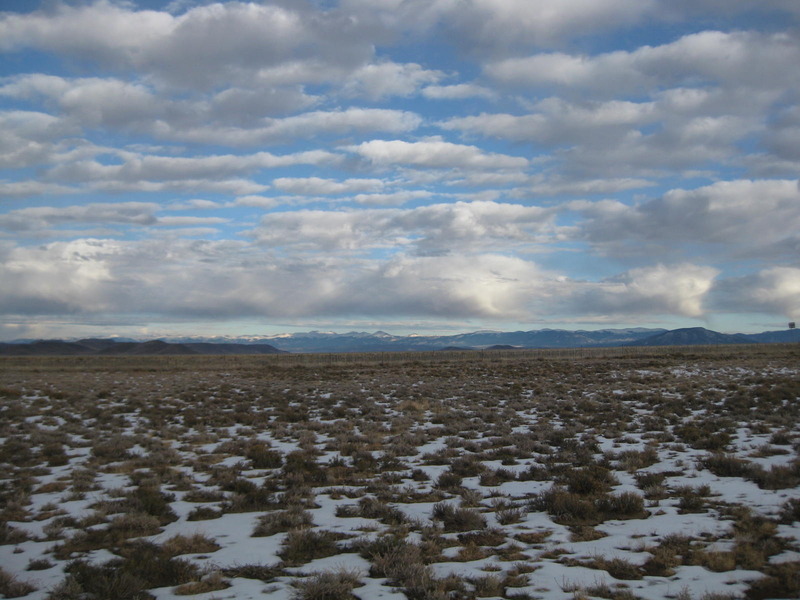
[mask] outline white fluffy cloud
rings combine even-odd
[[[800,227],[800,191],[796,180],[767,180],[761,181],[739,180],[718,183],[691,190],[673,190],[661,197],[632,207],[613,201],[597,203],[577,202],[570,206],[583,212],[588,218],[581,228],[586,239],[613,252],[628,251],[642,244],[652,244],[661,248],[663,252],[679,252],[682,248],[710,244],[719,246],[719,251],[732,257],[746,255],[768,257],[791,250],[797,244]]]
[[[440,72],[426,69],[415,63],[401,64],[390,62],[384,62],[365,65],[352,73],[344,87],[344,93],[349,95],[364,96],[371,99],[379,99],[391,96],[408,96],[416,93],[419,88],[424,85],[437,82],[442,76]]]
[[[378,191],[384,187],[384,182],[379,179],[351,179],[339,181],[314,177],[306,178],[280,178],[273,180],[273,185],[283,191],[300,195],[336,195]]]
[[[800,267],[777,266],[761,270],[757,273],[747,276],[733,279],[718,286],[717,295],[717,301],[721,308],[741,312],[758,311],[769,314],[777,314],[793,320],[800,318]]]
[[[241,146],[251,146],[257,144],[286,142],[298,137],[305,138],[335,134],[383,132],[402,133],[414,130],[422,123],[421,117],[413,112],[400,110],[352,107],[327,111],[312,111],[279,117],[271,116],[276,112],[283,113],[290,107],[294,112],[313,103],[311,99],[291,92],[260,89],[227,89],[205,99],[191,99],[166,96],[149,85],[112,78],[83,78],[71,79],[51,75],[31,74],[10,79],[0,87],[0,97],[34,101],[42,99],[46,106],[57,109],[61,118],[42,113],[30,113],[28,122],[37,114],[57,121],[62,134],[101,128],[128,132],[147,133],[160,139]],[[51,123],[50,128],[55,133],[56,127]]]
[[[527,167],[528,163],[526,158],[494,153],[487,153],[474,146],[456,144],[438,139],[411,143],[401,140],[374,140],[345,148],[359,155],[373,164],[381,166],[398,165],[408,165],[424,168],[452,168],[456,167],[482,169],[515,169]]]
[[[364,314],[375,315],[507,316],[523,310],[537,281],[546,277],[533,265],[520,259],[489,254],[473,257],[396,257],[385,262],[370,263],[323,259],[276,259],[267,254],[254,254],[240,243],[224,242],[154,241],[143,243],[88,239],[71,242],[60,242],[33,248],[5,248],[0,271],[4,280],[14,284],[0,291],[0,306],[8,313],[92,313],[104,311],[209,317],[240,315],[287,316]]]
[[[699,84],[710,82],[732,87],[744,86],[755,89],[783,88],[789,81],[797,82],[797,74],[793,66],[800,61],[800,46],[797,39],[786,33],[773,33],[704,31],[685,36],[671,43],[658,46],[643,46],[633,51],[616,51],[592,56],[561,53],[544,53],[521,58],[515,57],[488,63],[485,68],[486,74],[497,82],[514,86],[540,85],[590,90],[594,92],[615,94]]]
[[[9,50],[27,47],[37,47],[115,66],[152,74],[165,84],[211,90],[222,81],[232,84],[249,81],[259,70],[282,64],[289,59],[322,61],[332,69],[354,67],[369,59],[372,53],[370,40],[361,35],[356,22],[330,13],[317,12],[309,15],[300,3],[293,7],[247,2],[216,3],[192,8],[177,17],[166,12],[137,9],[103,0],[86,5],[74,6],[57,4],[53,10],[21,14],[6,14],[0,21],[0,47]],[[209,32],[213,32],[214,42],[209,44]]]
[[[33,232],[38,234],[45,233],[51,228],[66,225],[77,226],[98,225],[167,226],[181,226],[214,225],[224,223],[229,220],[219,217],[177,216],[159,216],[155,214],[163,208],[156,203],[138,202],[122,202],[110,204],[88,204],[59,207],[46,206],[17,209],[0,215],[0,228],[18,233]]]
[[[575,309],[583,314],[628,315],[653,314],[678,315],[688,317],[702,317],[706,309],[705,302],[719,271],[712,267],[689,264],[659,265],[633,269],[615,277],[597,283],[576,287],[574,297],[570,299]]]
[[[549,239],[556,231],[554,210],[488,201],[439,204],[407,209],[364,209],[356,211],[331,211],[313,210],[273,213],[264,216],[254,235],[260,243],[272,247],[291,247],[306,251],[330,250],[369,251],[375,248],[406,248],[419,254],[434,255],[483,252],[495,248],[509,248],[519,245],[530,245]]]

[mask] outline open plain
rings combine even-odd
[[[800,349],[797,344],[620,350],[456,352],[378,355],[26,358],[0,359],[0,596],[50,600],[288,598],[303,600],[491,598],[701,600],[800,598]]]

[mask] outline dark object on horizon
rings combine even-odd
[[[794,322],[789,322],[788,325],[789,329],[795,329],[796,325],[796,323]]]

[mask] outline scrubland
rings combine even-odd
[[[491,598],[704,600],[800,598],[800,347],[763,346],[704,349],[427,355],[298,357],[5,359],[0,364],[0,596],[50,600],[266,598],[306,600]]]

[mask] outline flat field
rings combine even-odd
[[[800,598],[800,347],[778,346],[374,355],[92,358],[5,358],[0,367],[0,596],[53,600],[197,599],[402,600],[489,598],[706,600]]]

